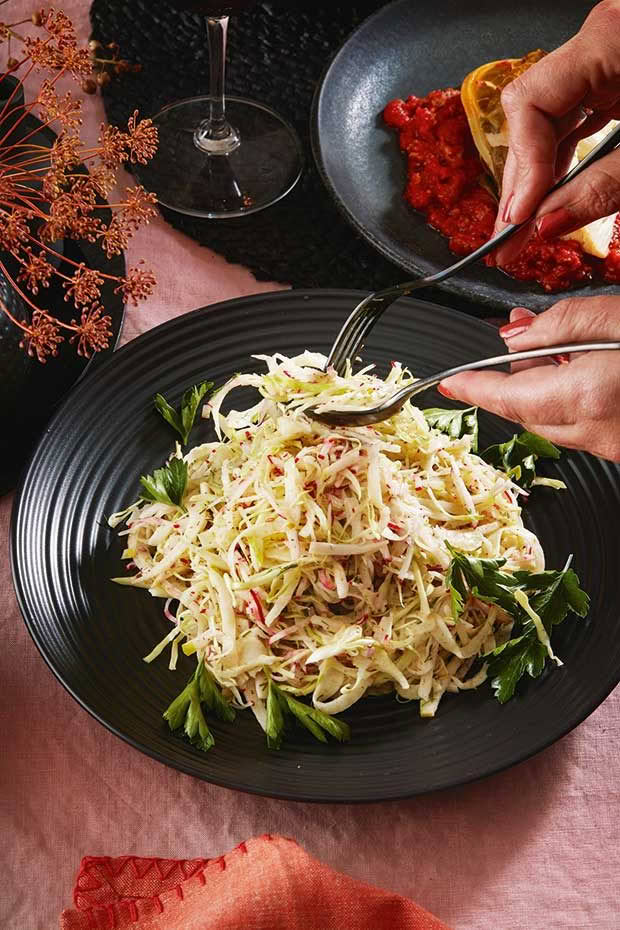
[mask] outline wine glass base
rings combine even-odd
[[[246,99],[234,97],[226,97],[226,118],[239,134],[240,144],[228,154],[209,154],[196,145],[194,136],[198,126],[210,116],[210,97],[204,96],[178,101],[163,108],[152,120],[159,133],[158,152],[147,165],[136,165],[136,173],[141,184],[156,195],[161,205],[184,214],[215,219],[237,217],[257,212],[274,204],[291,191],[301,176],[303,165],[303,154],[297,134],[279,115],[265,105]]]

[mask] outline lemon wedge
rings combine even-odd
[[[585,252],[595,257],[603,259],[607,257],[613,235],[615,222],[618,212],[596,220],[561,238],[576,240],[581,244]],[[612,119],[599,131],[581,140],[577,145],[570,167],[571,169],[597,146],[608,133],[618,125],[618,121]]]

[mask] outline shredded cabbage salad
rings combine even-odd
[[[452,559],[447,545],[471,557],[505,559],[504,572],[544,570],[544,556],[537,537],[523,526],[519,501],[522,492],[512,476],[485,462],[471,450],[471,437],[454,438],[430,427],[422,411],[409,403],[388,420],[372,427],[330,428],[306,416],[304,410],[370,406],[411,381],[413,376],[397,362],[383,381],[366,368],[356,373],[322,372],[325,356],[307,351],[298,357],[256,356],[266,367],[265,373],[235,375],[203,408],[203,417],[212,419],[218,439],[192,448],[184,457],[178,444],[174,456],[187,464],[187,480],[180,505],[141,499],[109,520],[111,527],[126,521],[126,557],[135,573],[114,581],[142,588],[166,602],[163,611],[171,629],[146,658],[149,663],[170,646],[170,669],[176,668],[179,648],[203,663],[234,707],[250,707],[265,730],[269,681],[290,695],[309,696],[315,709],[329,715],[341,713],[367,694],[395,691],[398,699],[418,701],[421,716],[433,716],[444,693],[477,688],[486,678],[486,663],[470,672],[473,662],[508,640],[514,620],[502,607],[472,597],[455,620],[446,575]],[[250,409],[221,414],[222,402],[242,385],[256,388],[262,399]]]

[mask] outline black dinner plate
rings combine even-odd
[[[176,403],[186,387],[208,376],[219,386],[233,373],[260,369],[252,354],[328,349],[346,314],[363,294],[353,291],[288,291],[239,299],[196,311],[153,329],[121,349],[75,389],[46,429],[16,496],[12,528],[12,562],[17,595],[28,629],[49,667],[77,701],[110,730],[150,756],[190,774],[232,788],[289,799],[343,802],[393,799],[468,782],[517,763],[545,747],[580,723],[608,694],[620,678],[620,643],[616,594],[620,546],[617,525],[620,503],[619,467],[583,454],[568,453],[546,473],[566,480],[567,492],[538,488],[527,507],[526,523],[540,536],[550,567],[561,567],[571,551],[575,567],[593,600],[587,620],[568,619],[558,630],[554,645],[566,664],[543,675],[502,708],[492,697],[489,687],[445,698],[433,720],[420,720],[416,703],[399,704],[391,697],[367,698],[345,715],[353,730],[351,743],[322,745],[299,734],[278,753],[267,750],[264,736],[250,711],[239,714],[234,725],[213,723],[216,747],[205,755],[168,731],[160,714],[184,684],[194,662],[184,657],[177,672],[169,672],[165,656],[148,666],[141,659],[167,630],[161,603],[141,590],[117,586],[108,579],[122,572],[122,542],[105,520],[138,496],[138,476],[159,466],[172,449],[172,433],[152,408],[152,395],[159,390]],[[401,301],[374,330],[365,353],[384,374],[395,355],[422,376],[469,358],[496,355],[501,345],[494,328],[448,309],[409,299]],[[482,414],[482,443],[505,439],[514,431],[510,423]],[[211,436],[210,425],[202,420],[191,437],[195,444]],[[246,389],[230,397],[235,406],[251,403],[254,393]],[[429,391],[424,405],[437,405],[439,397]]]
[[[480,64],[504,57],[518,57],[536,48],[552,50],[575,33],[595,3],[584,0],[569,0],[561,4],[531,0],[514,3],[503,0],[396,0],[367,19],[347,40],[330,63],[315,96],[312,120],[313,151],[322,177],[346,217],[371,244],[411,276],[431,274],[453,263],[456,258],[449,250],[446,239],[427,225],[423,216],[407,205],[402,197],[406,176],[405,160],[398,147],[397,134],[383,125],[382,111],[388,101],[414,93],[420,97],[437,88],[459,87],[465,75]],[[560,298],[546,293],[537,284],[513,280],[500,271],[479,264],[438,286],[449,292],[491,308],[507,310],[516,305],[525,305],[534,310],[544,309]],[[598,282],[579,289],[579,295],[617,293],[617,287]]]

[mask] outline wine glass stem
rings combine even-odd
[[[226,121],[225,106],[225,80],[226,44],[229,16],[207,17],[207,26],[210,68],[210,116],[199,125],[194,134],[194,142],[198,148],[212,155],[227,155],[240,145],[239,133]]]

